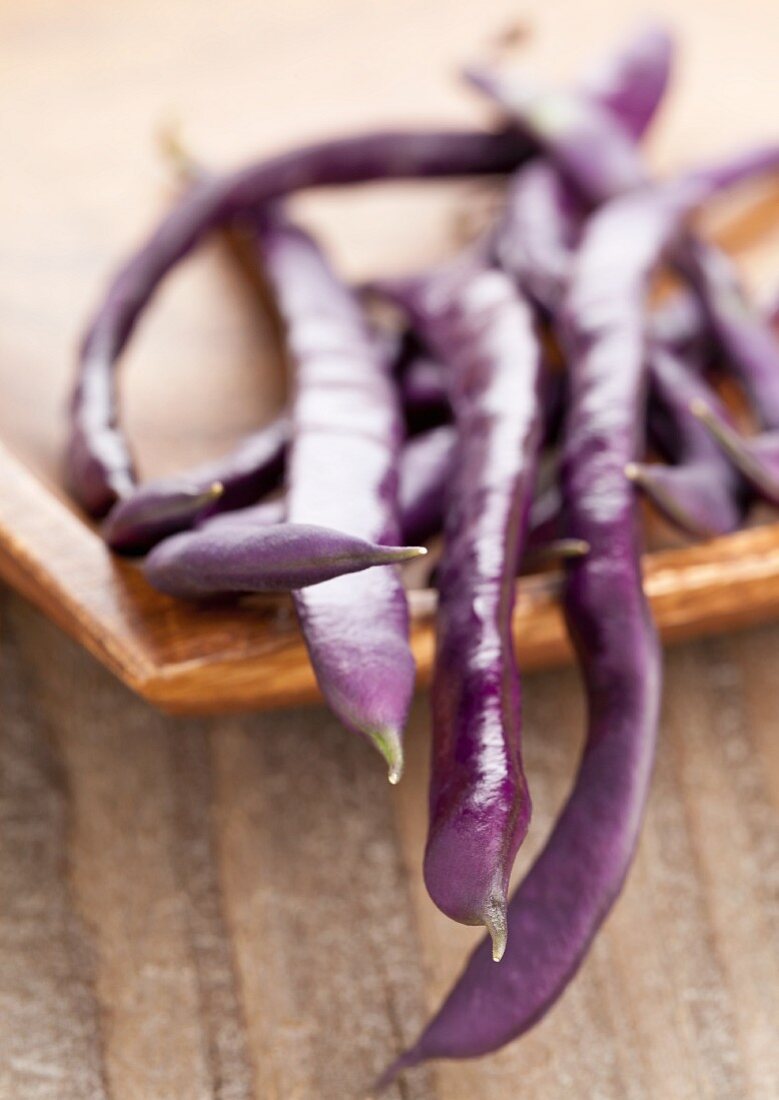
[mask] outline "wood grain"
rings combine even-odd
[[[517,0],[266,0],[239,0],[218,10],[208,1],[5,0],[0,16],[0,349],[0,574],[92,650],[100,665],[19,598],[0,592],[0,1100],[359,1100],[386,1058],[412,1037],[455,976],[475,936],[434,910],[420,880],[428,746],[426,697],[420,694],[411,717],[405,781],[391,792],[371,751],[316,707],[202,719],[164,717],[135,693],[170,709],[219,709],[310,698],[313,686],[293,624],[283,605],[193,612],[149,594],[131,565],[111,561],[96,536],[63,503],[59,477],[64,402],[79,330],[116,258],[133,246],[164,204],[169,186],[151,135],[174,114],[202,156],[222,165],[329,130],[483,117],[450,75],[518,15],[534,32],[523,48],[529,63],[551,77],[566,76],[646,7],[642,0],[591,0],[581,11],[566,0],[517,5]],[[396,1087],[389,1100],[561,1100],[774,1100],[778,1094],[779,754],[776,740],[778,628],[766,626],[669,650],[662,738],[646,827],[629,884],[577,980],[550,1016],[521,1042],[486,1060],[424,1068]],[[219,249],[205,249],[164,288],[138,333],[123,378],[127,420],[145,474],[163,473],[218,453],[268,415],[283,396],[272,330]],[[776,12],[760,0],[655,1],[684,41],[673,100],[651,140],[652,163],[663,170],[767,137],[776,88]],[[777,615],[778,534],[770,528],[688,551],[669,550],[646,561],[646,588],[667,637],[677,639]],[[298,209],[326,237],[349,276],[421,265],[451,249],[456,211],[478,196],[470,186],[388,188],[304,199]],[[526,678],[526,746],[536,817],[517,874],[539,849],[574,772],[582,703],[573,671],[562,669]],[[553,580],[524,581],[515,625],[525,666],[564,659]],[[759,212],[713,219],[758,286],[776,278],[777,224],[771,199]],[[432,608],[428,596],[415,596],[414,643],[422,667],[430,664]]]
[[[428,742],[426,697],[419,696],[412,715],[406,776],[397,791],[389,788],[370,747],[343,731],[318,707],[264,715],[193,720],[164,718],[136,697],[24,603],[9,597],[0,602],[0,694],[5,704],[0,734],[0,1098],[136,1100],[179,1095],[204,1100],[360,1100],[385,1057],[410,1039],[456,975],[476,932],[450,923],[428,901],[421,880]],[[492,1057],[462,1064],[443,1063],[410,1075],[390,1100],[508,1100],[518,1094],[533,1100],[588,1096],[612,1100],[772,1100],[779,1090],[776,1025],[779,1014],[779,848],[776,721],[779,627],[680,646],[668,654],[661,742],[648,817],[629,885],[575,983],[547,1020],[517,1044]],[[518,874],[539,849],[573,773],[583,713],[575,674],[563,669],[526,680],[526,750],[536,814]]]

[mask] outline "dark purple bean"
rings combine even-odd
[[[320,526],[297,523],[271,525],[244,521],[177,534],[163,541],[146,558],[143,569],[148,580],[157,589],[171,596],[193,599],[229,594],[285,592],[323,584],[341,576],[409,560],[426,552],[423,548],[383,546]]]
[[[541,428],[541,353],[530,310],[504,274],[469,262],[406,285],[399,293],[419,333],[447,368],[456,430],[454,461],[448,481],[443,553],[438,570],[437,644],[432,684],[433,750],[430,795],[430,823],[424,864],[425,880],[432,899],[445,914],[465,924],[484,924],[491,932],[494,959],[501,958],[505,945],[506,894],[515,854],[526,833],[531,807],[520,752],[520,688],[511,632],[515,585],[532,497]]]
[[[410,358],[400,377],[400,386],[407,428],[412,434],[432,428],[451,420],[451,407],[448,391],[446,374],[441,364],[423,352],[419,352]]]
[[[563,487],[567,524],[572,535],[589,543],[589,554],[569,563],[563,603],[587,688],[588,734],[574,788],[542,852],[512,898],[508,913],[509,944],[501,967],[492,967],[489,942],[482,941],[440,1010],[413,1047],[396,1061],[379,1082],[383,1087],[403,1069],[435,1057],[472,1057],[494,1050],[528,1030],[556,1000],[575,973],[623,883],[636,842],[651,771],[660,697],[660,654],[641,584],[639,527],[634,494],[623,469],[641,454],[645,381],[644,300],[651,271],[680,215],[654,195],[622,199],[606,206],[588,222],[566,306],[566,337],[570,366],[570,401],[565,431]],[[621,263],[610,262],[617,251]]]
[[[402,436],[401,412],[391,367],[368,328],[357,300],[336,277],[312,238],[279,219],[269,220],[262,237],[265,269],[285,325],[288,348],[296,371],[291,411],[293,432],[288,455],[286,481],[287,519],[292,522],[321,524],[376,543],[395,545],[399,540],[397,505],[398,460]],[[325,699],[347,727],[368,737],[385,756],[393,783],[402,769],[402,735],[414,686],[414,662],[410,651],[408,606],[398,570],[390,567],[335,580],[295,593],[294,600],[314,671]]]
[[[256,163],[230,174],[198,182],[178,201],[146,243],[115,276],[83,340],[76,383],[71,402],[70,437],[67,456],[67,477],[73,495],[92,516],[104,515],[115,501],[132,491],[135,481],[133,462],[117,416],[114,367],[140,315],[167,272],[211,230],[231,222],[243,212],[303,188],[394,179],[504,173],[518,166],[529,154],[528,142],[511,131],[498,134],[453,131],[424,133],[386,132],[318,143]]]
[[[677,444],[673,465],[630,463],[626,471],[629,477],[649,498],[671,523],[693,536],[706,538],[736,530],[743,522],[748,501],[743,480],[690,409],[694,401],[702,401],[719,406],[717,399],[705,382],[695,375],[677,355],[659,345],[651,347],[649,363],[652,389]]]
[[[663,255],[682,236],[685,218],[698,204],[721,188],[765,167],[772,157],[763,154],[718,166],[654,189],[643,189],[608,203],[588,221],[565,308],[566,345],[569,352],[570,401],[565,434],[563,484],[567,533],[589,544],[589,553],[569,563],[564,596],[565,612],[586,682],[589,730],[574,788],[542,852],[513,897],[508,910],[508,949],[501,968],[492,967],[490,941],[482,941],[439,1011],[415,1045],[390,1067],[378,1084],[385,1086],[403,1069],[435,1057],[473,1057],[498,1048],[532,1027],[557,999],[576,972],[594,936],[619,893],[635,847],[651,771],[660,696],[660,653],[642,590],[635,495],[624,469],[641,454],[646,353],[646,299],[652,274]]]
[[[779,340],[770,323],[749,301],[733,264],[722,252],[700,242],[689,240],[676,260],[695,291],[724,358],[724,366],[736,376],[744,387],[752,408],[762,427],[767,430],[779,429]]]
[[[779,456],[776,445],[779,428],[779,338],[768,318],[749,303],[733,265],[722,253],[689,239],[676,261],[697,292],[727,369],[737,377],[745,392],[762,432],[750,439],[738,433],[705,394],[696,401],[696,413],[753,489],[775,506],[779,506]]]
[[[493,252],[496,263],[514,278],[523,291],[547,314],[553,315],[559,307],[568,284],[573,251],[578,238],[582,215],[581,207],[555,167],[545,160],[540,159],[517,171],[510,184],[502,216],[495,230]]]
[[[115,551],[128,554],[144,553],[163,539],[193,526],[197,519],[214,508],[224,491],[221,481],[212,481],[204,486],[195,478],[191,479],[185,475],[146,484],[142,490],[136,490],[115,505],[103,523],[102,534],[107,544]]]
[[[709,393],[706,386],[686,377],[687,370],[675,368],[671,353],[659,349],[650,358],[654,387],[650,423],[657,429],[658,419],[663,429],[662,437],[680,441],[681,451],[675,457],[679,464],[672,467],[631,465],[631,475],[669,520],[690,534],[706,537],[735,529],[743,518],[746,502],[741,480],[712,444],[688,407],[692,399]],[[553,318],[558,312],[569,280],[574,254],[572,241],[576,237],[582,213],[550,163],[541,160],[520,170],[515,176],[503,218],[496,235],[495,253],[499,263]],[[679,294],[677,311],[686,314],[682,324],[695,317],[695,329],[700,330],[700,321],[690,296]],[[652,333],[674,321],[667,310],[659,326],[653,317]],[[679,338],[679,323],[674,337]]]
[[[779,507],[779,431],[765,431],[753,437],[747,437],[737,431],[728,418],[707,396],[691,402],[691,410],[707,429],[750,487],[760,496],[775,507]]]
[[[415,544],[424,542],[443,528],[447,484],[452,468],[455,444],[455,429],[450,425],[443,425],[414,437],[405,444],[400,459],[399,508],[402,539]]]
[[[201,465],[182,475],[174,475],[148,482],[115,504],[102,527],[104,537],[113,550],[128,553],[143,553],[165,537],[190,528],[205,511],[214,514],[245,508],[278,486],[283,473],[284,457],[289,434],[289,424],[286,417],[279,417],[264,428],[248,436],[224,457]],[[217,493],[212,492],[215,485],[221,487]]]

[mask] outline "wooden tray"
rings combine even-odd
[[[77,52],[47,59],[44,44],[22,42],[3,59],[14,68],[17,110],[4,119],[7,148],[18,150],[15,169],[0,181],[2,346],[0,357],[0,502],[0,573],[144,697],[168,711],[193,712],[277,705],[313,697],[317,691],[289,606],[283,602],[235,609],[192,609],[151,592],[132,564],[112,559],[93,530],[68,508],[58,483],[64,405],[78,332],[112,265],[136,242],[162,205],[167,174],[151,139],[160,123],[179,115],[194,148],[224,164],[316,134],[398,123],[456,122],[481,117],[478,107],[451,79],[453,69],[517,14],[514,2],[451,7],[445,0],[420,5],[414,30],[398,22],[392,0],[361,6],[288,6],[278,2],[278,32],[261,65],[248,44],[245,56],[220,57],[211,17],[199,8],[193,17],[209,19],[201,40],[213,42],[202,66],[176,54],[173,38],[148,34],[148,19],[128,18],[122,56],[76,65]],[[282,397],[272,336],[246,286],[217,249],[207,249],[167,284],[136,337],[126,372],[126,417],[146,473],[161,473],[215,454],[270,414]],[[746,0],[754,10],[754,28],[730,43],[731,11],[718,5],[681,12],[664,2],[684,43],[683,76],[650,146],[652,160],[661,170],[770,136],[763,106],[775,93],[770,35],[761,34],[758,0]],[[779,525],[770,525],[702,545],[652,553],[645,562],[646,587],[664,638],[673,640],[764,620],[779,613]],[[478,189],[474,184],[367,188],[350,194],[305,197],[299,207],[331,243],[350,276],[422,265],[451,249],[456,214]],[[570,7],[550,5],[526,48],[529,62],[550,77],[567,75],[629,24],[633,5],[601,0],[588,7],[588,25],[570,33]],[[522,581],[515,625],[520,657],[527,668],[568,659],[552,576]],[[749,250],[749,274],[757,280],[777,262],[775,198],[769,195],[758,207],[722,211],[714,227],[733,251]],[[413,641],[422,679],[429,673],[433,644],[434,596],[413,593]],[[722,83],[723,57],[749,81]],[[366,94],[354,95],[354,74],[361,58]]]

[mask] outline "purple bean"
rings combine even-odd
[[[190,599],[231,594],[285,592],[323,584],[341,576],[409,560],[426,552],[423,548],[378,545],[335,530],[308,524],[285,523],[278,525],[245,522],[206,527],[196,531],[177,534],[165,540],[150,553],[144,564],[144,574],[154,587],[169,595]]]
[[[131,492],[136,479],[132,458],[118,420],[114,368],[144,308],[169,270],[189,253],[207,232],[233,221],[241,213],[295,191],[315,186],[360,183],[380,180],[504,173],[514,168],[531,153],[526,140],[509,131],[497,134],[461,131],[424,133],[387,132],[321,142],[270,158],[227,175],[198,182],[177,202],[146,243],[136,252],[114,278],[84,338],[71,405],[70,437],[67,456],[67,477],[73,495],[92,516],[104,515],[115,501]]]
[[[694,401],[702,401],[719,406],[719,402],[704,381],[697,377],[677,355],[660,345],[651,347],[649,362],[652,388],[671,430],[671,437],[678,442],[673,465],[630,463],[626,471],[630,479],[639,487],[670,522],[690,535],[706,538],[736,530],[743,522],[748,502],[743,481],[709,433],[689,409]]]
[[[733,266],[722,253],[689,239],[678,259],[680,267],[695,288],[724,360],[724,365],[740,380],[761,429],[759,434],[751,438],[742,437],[704,394],[698,399],[695,406],[697,414],[751,487],[774,506],[779,506],[779,457],[776,441],[779,436],[779,339],[768,318],[749,303]]]
[[[565,990],[622,887],[636,843],[651,771],[660,696],[660,653],[642,590],[635,495],[624,470],[641,454],[646,353],[646,302],[651,276],[663,256],[683,236],[685,218],[712,193],[767,165],[765,155],[716,166],[653,189],[642,189],[612,201],[590,218],[579,250],[564,313],[571,386],[565,435],[563,486],[567,532],[589,544],[589,553],[569,563],[564,595],[565,612],[587,688],[588,734],[574,788],[543,850],[511,900],[508,911],[508,948],[501,968],[492,968],[490,941],[482,941],[444,1003],[417,1042],[386,1071],[378,1085],[386,1085],[402,1070],[434,1057],[474,1057],[498,1048],[531,1028]]]
[[[518,171],[511,180],[503,213],[494,235],[493,255],[497,264],[514,278],[523,291],[546,313],[552,315],[558,310],[568,284],[573,253],[578,236],[583,214],[570,189],[552,164],[540,158]]]
[[[423,351],[418,351],[410,359],[400,375],[400,385],[407,428],[412,434],[432,428],[451,420],[451,407],[448,390],[446,374],[440,363]]]
[[[584,72],[577,82],[578,91],[596,102],[618,120],[635,141],[642,136],[654,118],[669,84],[674,53],[674,44],[670,33],[662,24],[650,20],[640,25],[613,51],[597,61]]]
[[[403,541],[422,543],[441,530],[443,526],[447,484],[453,464],[455,444],[455,429],[450,425],[443,425],[414,437],[405,444],[400,460],[399,509]]]
[[[471,83],[504,108],[523,133],[551,156],[561,173],[588,203],[595,205],[646,183],[646,174],[638,151],[628,130],[603,107],[575,90],[539,88],[515,74],[508,75],[484,70],[469,70],[466,75]]]
[[[433,752],[430,794],[430,823],[424,865],[426,885],[441,911],[464,924],[485,924],[492,938],[494,959],[500,959],[505,948],[506,892],[515,854],[528,829],[530,800],[521,760],[520,727],[520,688],[511,632],[515,586],[527,525],[541,435],[541,353],[530,310],[504,275],[471,260],[400,287],[400,298],[425,342],[448,368],[457,442],[448,483],[443,552],[438,571],[437,645],[432,684]]]
[[[659,350],[649,358],[654,388],[649,420],[655,438],[661,426],[660,439],[680,440],[679,466],[630,466],[632,477],[666,517],[687,533],[705,537],[735,529],[745,514],[746,500],[741,480],[707,437],[689,407],[692,398],[704,398],[709,388],[686,377],[687,371],[676,368],[670,351]],[[496,235],[495,253],[499,263],[553,318],[558,313],[568,285],[574,256],[573,244],[582,215],[550,163],[541,160],[520,170],[515,176],[502,222]],[[691,297],[678,295],[676,311],[685,313],[689,323]],[[663,325],[653,318],[651,326],[654,335]],[[665,327],[674,322],[666,308]],[[679,323],[675,335],[679,340]]]
[[[397,467],[402,435],[401,413],[391,367],[366,325],[359,303],[334,274],[314,241],[300,230],[276,218],[268,223],[262,237],[265,269],[286,328],[287,346],[296,371],[292,409],[293,434],[289,448],[286,478],[287,517],[290,522],[320,524],[381,544],[397,544],[399,536],[397,509]],[[402,735],[414,686],[414,663],[408,641],[409,619],[407,602],[398,570],[392,567],[335,580],[295,593],[294,600],[314,671],[325,699],[347,727],[368,737],[385,756],[393,783],[399,778],[402,766]]]
[[[213,514],[207,514],[197,520],[196,525],[197,530],[210,532],[227,530],[239,526],[259,526],[282,525],[286,520],[286,506],[282,498],[271,500],[264,500],[255,504],[228,512]]]
[[[135,489],[113,507],[103,526],[103,536],[114,550],[127,553],[143,553],[165,537],[191,527],[203,513],[216,514],[247,507],[279,485],[283,473],[284,459],[289,433],[287,417],[279,417],[264,428],[248,436],[224,457],[201,465],[184,474],[157,479]]]

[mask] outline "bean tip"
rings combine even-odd
[[[506,949],[508,932],[507,923],[507,907],[505,895],[491,897],[488,909],[483,917],[483,922],[490,936],[492,943],[492,958],[494,962],[500,962],[504,955]]]
[[[371,739],[386,761],[388,768],[388,779],[391,785],[398,785],[402,775],[404,760],[402,742],[399,734],[394,728],[371,733]]]
[[[382,547],[380,551],[378,564],[395,563],[400,563],[428,555],[428,548],[419,546],[409,546],[407,547]]]
[[[642,479],[642,473],[640,464],[633,462],[628,462],[624,468],[624,473],[627,479],[635,483],[640,483]]]
[[[702,400],[694,397],[689,406],[690,412],[700,420],[734,466],[751,485],[768,500],[775,504],[779,501],[779,479],[773,470],[758,455],[748,439],[732,426],[727,419]]]

